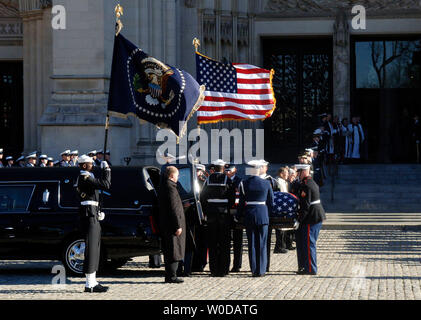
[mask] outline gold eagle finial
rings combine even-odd
[[[116,37],[120,33],[123,27],[123,25],[120,19],[120,18],[123,14],[123,7],[119,4],[117,4],[116,8],[115,6],[116,22],[117,26],[116,27]]]
[[[198,47],[200,46],[200,40],[198,38],[194,38],[193,41],[193,43],[192,43],[195,48],[196,51],[198,51]]]

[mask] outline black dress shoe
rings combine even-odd
[[[240,272],[240,268],[232,268],[230,272]]]
[[[100,285],[101,284],[97,284],[97,285],[91,288],[85,287],[85,292],[96,293],[101,293],[106,292],[108,291],[108,287]]]
[[[184,281],[185,280],[178,278],[174,278],[176,279],[165,279],[165,283],[183,283]]]
[[[266,275],[264,274],[254,274],[251,276],[256,277],[263,277]]]
[[[297,271],[297,275],[317,275],[317,273],[312,271],[313,272],[309,272],[305,270],[299,270],[301,271]]]
[[[295,247],[291,246],[286,249],[290,250],[295,250]]]

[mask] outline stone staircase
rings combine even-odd
[[[410,164],[406,165],[400,164],[389,165],[384,163],[376,165],[339,165],[338,174],[334,184],[334,197],[331,201],[332,189],[331,177],[327,176],[326,183],[321,189],[321,198],[328,217],[326,224],[357,225],[378,225],[382,224],[393,225],[421,225],[421,165]]]

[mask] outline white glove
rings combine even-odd
[[[105,169],[109,168],[109,166],[107,162],[105,161],[101,161],[101,169]]]
[[[99,212],[98,215],[98,220],[100,221],[104,220],[105,216],[105,213],[103,212]]]

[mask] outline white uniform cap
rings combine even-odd
[[[60,154],[61,156],[66,155],[70,155],[71,150],[70,152],[70,150],[66,150],[64,151]]]
[[[225,161],[221,159],[217,159],[217,160],[212,161],[212,164],[218,166],[225,166],[226,162]]]
[[[27,159],[33,158],[37,158],[37,157],[36,153],[31,153],[33,154],[29,154],[26,158]]]
[[[3,154],[3,149],[0,148],[0,154]]]
[[[322,133],[321,129],[316,129],[313,133],[313,135],[321,135]]]
[[[95,150],[93,150],[87,153],[89,156],[89,154],[93,154],[96,155],[97,153],[97,151]]]
[[[55,160],[51,157],[46,158],[49,160],[47,161],[53,162]]]
[[[78,150],[74,150],[73,152],[72,150],[70,154],[73,155],[78,155]]]
[[[24,156],[22,156],[20,157],[15,161],[20,161],[24,160]]]
[[[48,156],[44,154],[40,156],[39,159],[48,159]]]
[[[264,164],[260,161],[262,160],[252,160],[248,162],[247,161],[247,165],[255,168],[259,168]]]
[[[13,157],[12,156],[8,156],[7,158],[6,156],[6,161],[13,160]]]
[[[206,169],[205,165],[201,164],[196,164],[196,168],[197,170],[201,170],[205,171]]]
[[[296,164],[295,166],[297,171],[300,170],[305,170],[310,168],[310,165],[308,164]]]
[[[263,159],[259,160],[259,162],[263,165],[261,166],[267,165],[270,163],[268,162]]]
[[[311,148],[306,148],[305,151],[309,152],[313,152],[315,151]]]
[[[93,161],[94,160],[90,157],[86,155],[81,155],[83,156],[79,157],[78,162],[79,164],[86,163],[92,163]]]
[[[98,150],[96,153],[100,153],[103,154],[103,152],[104,154],[103,149]]]

